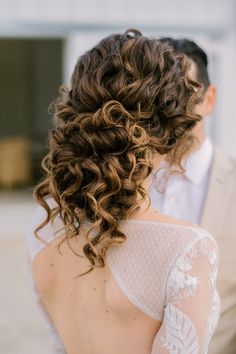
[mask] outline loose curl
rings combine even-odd
[[[84,256],[89,259],[91,266],[90,271],[96,267],[104,267],[107,249],[112,245],[122,243],[126,237],[120,228],[120,221],[127,218],[139,208],[140,204],[147,196],[142,184],[152,171],[154,154],[167,154],[169,161],[181,168],[181,160],[194,144],[191,130],[201,118],[193,111],[201,96],[201,86],[188,78],[188,63],[185,55],[177,55],[169,45],[143,36],[136,30],[128,30],[123,35],[115,34],[104,39],[96,46],[87,52],[78,60],[73,73],[70,89],[63,87],[58,98],[54,104],[54,116],[55,126],[49,137],[49,152],[41,164],[46,174],[44,179],[36,188],[34,194],[37,201],[47,211],[47,219],[37,228],[36,232],[59,214],[65,226],[65,236],[60,244],[66,240],[70,246],[70,238],[79,236],[81,225],[87,221],[93,223],[86,234],[87,242],[83,248]],[[46,196],[52,196],[58,205],[52,210],[46,200]]]

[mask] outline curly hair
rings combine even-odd
[[[100,43],[80,57],[73,72],[70,89],[62,86],[59,97],[54,103],[54,127],[49,136],[49,151],[41,164],[47,175],[36,187],[34,194],[36,201],[47,211],[47,219],[39,226],[35,232],[54,219],[59,214],[65,226],[65,236],[61,242],[69,241],[71,237],[79,237],[81,225],[85,222],[92,223],[86,235],[87,240],[83,250],[91,265],[90,271],[96,267],[104,267],[107,249],[112,245],[122,243],[126,238],[120,227],[120,221],[127,218],[139,208],[140,204],[147,196],[142,184],[153,170],[153,155],[166,153],[171,163],[180,166],[183,157],[190,149],[193,143],[191,130],[202,117],[194,113],[194,108],[201,95],[201,86],[188,78],[188,64],[185,55],[176,54],[168,44],[145,37],[138,30],[129,30],[122,34],[115,34],[103,39]],[[52,196],[58,205],[51,210],[46,200],[46,196]]]

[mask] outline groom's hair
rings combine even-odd
[[[168,43],[177,53],[184,54],[189,58],[196,64],[197,72],[197,78],[196,78],[200,83],[204,85],[205,89],[210,85],[210,83],[208,71],[208,58],[206,52],[193,41],[186,39],[175,39],[168,37],[164,37],[159,40],[164,43]]]

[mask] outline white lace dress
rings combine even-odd
[[[216,287],[216,282],[218,263],[218,247],[211,235],[203,229],[153,221],[137,220],[129,220],[122,223],[121,228],[127,236],[127,240],[118,247],[112,247],[108,252],[108,265],[117,284],[128,299],[142,311],[151,317],[162,322],[153,344],[152,354],[206,354],[208,350],[208,345],[217,324],[219,316],[220,302]],[[44,243],[34,237],[34,229],[45,219],[45,210],[37,206],[30,228],[28,236],[28,248],[30,256],[32,262],[40,251],[45,247]],[[60,235],[62,223],[59,217],[51,224],[47,224],[39,233],[40,237],[49,243],[56,237]],[[66,353],[55,330],[48,319],[48,323],[55,343],[55,353]]]

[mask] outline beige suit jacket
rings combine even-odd
[[[219,324],[213,337],[209,347],[209,354],[236,354],[236,162],[228,157],[218,148],[214,146],[214,154],[207,194],[201,222],[201,226],[206,229],[214,236],[218,243],[220,251],[220,258],[218,278],[218,288],[221,299],[221,312]]]

